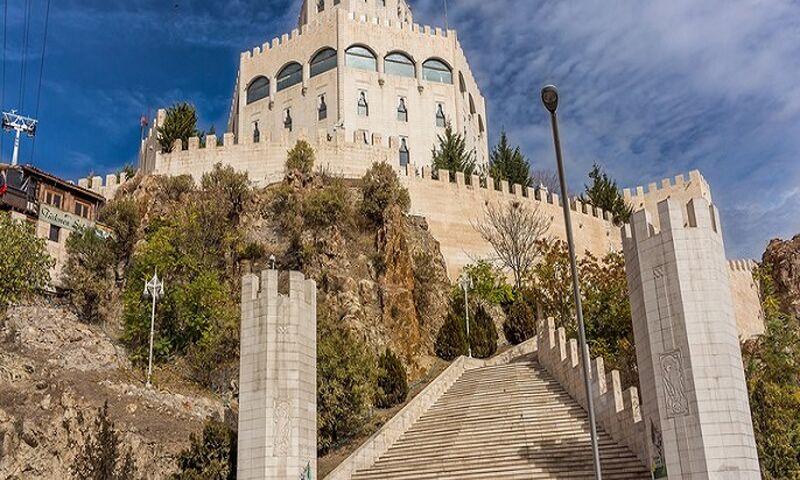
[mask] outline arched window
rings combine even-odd
[[[362,46],[355,45],[346,50],[346,64],[347,66],[359,69],[373,71],[377,71],[377,60],[374,54],[368,49]]]
[[[464,78],[462,72],[459,72],[459,83],[460,91],[463,95],[467,91]]]
[[[367,92],[363,90],[359,92],[359,96],[357,104],[358,115],[364,117],[369,117],[369,104],[367,98]]]
[[[314,77],[320,74],[333,69],[337,67],[337,54],[335,50],[331,48],[326,48],[316,54],[312,59],[310,63],[310,77]]]
[[[485,127],[482,116],[480,115],[478,115],[479,132],[481,135],[485,133]]]
[[[407,145],[407,139],[402,137],[399,150],[399,158],[400,166],[403,167],[407,166],[410,162],[410,154],[409,149]]]
[[[428,81],[447,84],[453,84],[453,79],[452,72],[449,66],[439,60],[431,59],[423,63],[423,78]]]
[[[476,111],[474,100],[472,95],[470,93],[469,95],[469,104],[470,114],[474,114],[473,115],[477,112]]]
[[[281,91],[294,85],[302,83],[303,71],[302,73],[303,67],[299,63],[293,62],[285,66],[279,73],[277,77],[277,91]]]
[[[415,66],[413,60],[403,53],[395,52],[397,53],[392,53],[386,56],[384,71],[388,74],[412,78],[416,77],[415,70]]]
[[[324,93],[318,97],[318,120],[321,121],[327,119],[327,106],[325,97]]]
[[[270,96],[270,81],[266,77],[260,76],[252,80],[247,88],[246,97],[246,103],[249,104]]]
[[[260,132],[258,124],[258,120],[252,123],[254,123],[253,136],[253,143],[259,143],[260,141]]]
[[[291,114],[291,110],[292,109],[288,108],[284,110],[284,128],[290,132],[292,131],[293,127],[293,120]]]
[[[408,112],[406,104],[406,99],[400,96],[399,103],[397,109],[397,119],[402,122],[408,122]]]
[[[442,128],[446,127],[446,116],[444,112],[444,105],[440,103],[437,104],[436,119],[436,126]]]

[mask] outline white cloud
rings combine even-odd
[[[787,0],[705,0],[583,2],[550,0],[531,2],[465,0],[450,3],[450,22],[458,31],[489,105],[489,121],[494,137],[503,125],[514,141],[521,143],[535,165],[550,164],[552,152],[546,118],[538,101],[538,89],[548,81],[558,84],[562,92],[562,128],[572,185],[580,188],[580,178],[597,159],[625,185],[640,185],[698,167],[709,180],[722,213],[730,256],[759,256],[768,238],[800,232],[800,197],[796,190],[800,176],[800,90],[800,4]],[[415,3],[416,21],[441,23],[442,0],[420,0]]]

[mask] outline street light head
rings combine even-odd
[[[554,114],[558,106],[559,95],[556,86],[552,85],[547,85],[542,89],[541,94],[542,101],[545,107],[549,112]]]

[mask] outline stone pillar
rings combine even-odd
[[[654,229],[648,212],[644,210],[634,213],[630,226],[624,228],[623,241],[642,396],[642,415],[645,422],[651,457],[657,478],[684,479],[761,479],[731,294],[718,213],[715,207],[700,197],[688,202],[685,215],[681,204],[670,198],[657,204],[661,231]]]
[[[244,276],[242,282],[239,417],[237,478],[241,480],[257,480],[316,479],[316,286],[314,280],[306,280],[300,272],[289,272],[289,296],[278,294],[278,272],[274,270],[262,271],[260,278],[250,273]]]

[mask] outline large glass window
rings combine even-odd
[[[253,80],[247,88],[246,102],[249,104],[270,96],[270,81],[266,77],[260,76]]]
[[[310,65],[310,76],[313,77],[337,67],[337,54],[335,50],[330,48],[326,48],[315,55],[312,59]]]
[[[451,69],[443,62],[435,59],[427,60],[423,65],[423,79],[433,82],[449,84],[453,84],[453,78]]]
[[[279,73],[277,79],[277,91],[280,91],[300,83],[302,83],[303,71],[302,65],[293,62],[284,67]]]
[[[359,69],[374,71],[377,71],[377,61],[375,55],[367,48],[360,46],[352,46],[346,52],[346,62],[347,66]]]
[[[393,53],[385,57],[385,73],[392,75],[396,75],[405,77],[414,78],[415,76],[415,70],[414,63],[407,55],[400,53]]]

